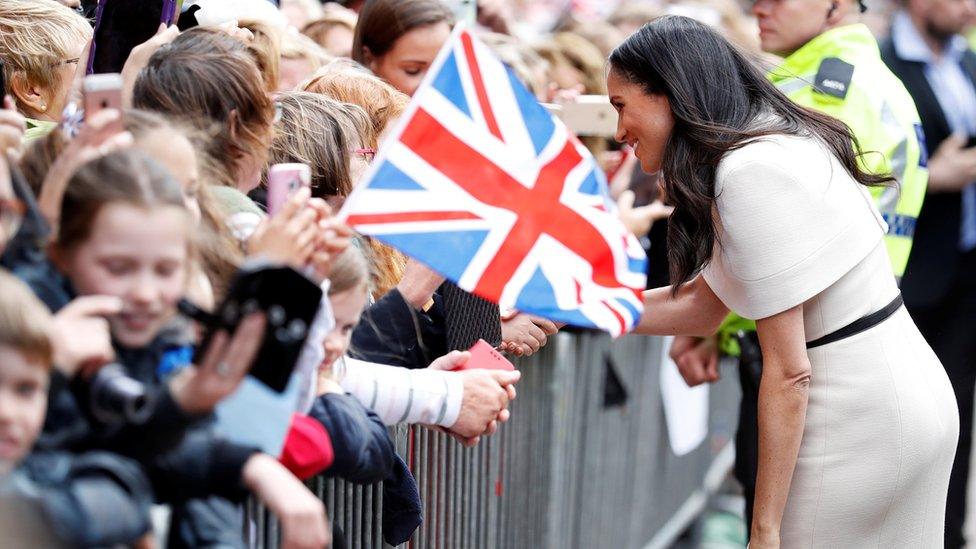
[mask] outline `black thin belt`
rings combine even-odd
[[[828,344],[845,339],[865,331],[879,324],[894,314],[903,304],[903,299],[900,292],[893,301],[880,310],[863,317],[827,335],[807,343],[805,348],[810,349]]]

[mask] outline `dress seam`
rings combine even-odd
[[[895,479],[895,485],[892,490],[891,495],[885,509],[878,531],[878,548],[882,547],[882,537],[885,529],[885,525],[896,495],[899,493],[899,486],[901,483],[901,472],[904,459],[904,426],[902,418],[902,411],[898,392],[894,382],[894,375],[891,369],[891,361],[887,351],[884,345],[879,345],[884,359],[889,381],[896,403],[899,439],[898,448],[898,464]]]
[[[827,427],[829,423],[828,419],[831,409],[829,388],[830,388],[828,372],[830,363],[828,356],[830,350],[822,349],[824,369],[822,367],[824,377],[825,397],[824,415],[823,442],[820,454],[818,491],[815,509],[813,519],[813,523],[811,539],[811,545],[816,546],[817,530],[817,522],[820,514],[824,485],[826,453],[826,449],[828,445],[828,436],[829,430]],[[809,396],[808,398],[807,411],[809,413]]]

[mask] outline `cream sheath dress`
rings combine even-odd
[[[941,363],[921,335],[904,306],[872,328],[845,339],[807,350],[812,372],[804,431],[781,530],[783,548],[934,548],[942,546],[946,492],[958,434],[958,411],[953,392]],[[724,304],[744,318],[763,319],[802,304],[806,342],[818,339],[885,307],[899,294],[883,241],[885,226],[866,188],[856,182],[818,139],[777,135],[757,140],[725,155],[716,172],[717,212],[720,228],[712,258],[703,271],[704,279]]]

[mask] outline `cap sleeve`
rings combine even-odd
[[[766,318],[801,304],[830,286],[871,252],[885,233],[885,227],[865,188],[854,180],[830,155],[828,161],[819,146],[821,163],[812,163],[801,158],[789,169],[781,156],[776,160],[752,159],[723,170],[721,165],[716,175],[718,235],[711,260],[702,272],[705,280],[726,306],[745,318],[754,319]]]

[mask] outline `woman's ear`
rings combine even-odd
[[[50,100],[50,92],[30,82],[25,74],[21,71],[17,71],[13,73],[10,84],[10,90],[17,104],[26,116],[34,118],[38,118],[47,113]]]
[[[232,109],[229,114],[228,119],[228,128],[231,139],[233,141],[232,145],[238,148],[236,143],[240,135],[240,117],[237,109]]]

